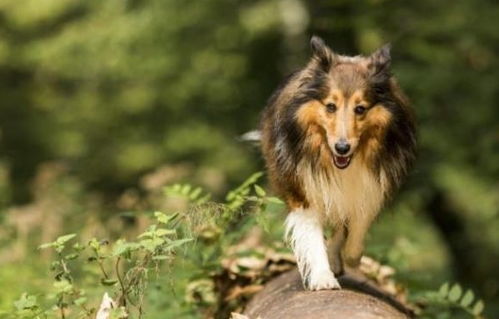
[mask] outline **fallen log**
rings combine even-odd
[[[250,301],[245,310],[244,315],[251,319],[285,319],[289,318],[296,319],[324,319],[328,318],[339,319],[405,319],[413,317],[411,310],[391,296],[385,293],[369,280],[350,274],[343,275],[338,278],[343,290],[304,291],[300,277],[296,269],[283,274],[270,282]]]

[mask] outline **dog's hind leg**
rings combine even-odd
[[[346,226],[342,224],[335,227],[333,235],[328,241],[327,244],[329,261],[331,268],[335,275],[341,275],[344,271],[343,267],[343,263],[341,253],[341,251],[345,242],[347,234]]]
[[[299,270],[305,287],[311,290],[334,289],[339,289],[340,286],[334,274],[330,268],[323,231],[323,226],[321,218],[317,212],[307,209],[299,209],[292,211],[286,219],[286,237],[290,244],[294,252]]]

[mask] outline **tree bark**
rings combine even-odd
[[[266,284],[265,288],[252,299],[246,308],[244,315],[251,319],[285,319],[289,318],[296,319],[324,319],[328,318],[341,319],[379,319],[383,318],[404,319],[413,317],[411,311],[402,304],[382,291],[368,280],[347,274],[338,278],[343,289],[339,290],[305,291],[302,285],[299,273],[295,270],[283,274]]]

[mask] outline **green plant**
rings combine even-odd
[[[440,287],[438,291],[431,291],[423,293],[416,299],[422,306],[422,310],[421,317],[426,318],[455,318],[455,311],[459,312],[473,318],[483,318],[482,315],[484,308],[484,301],[476,299],[475,294],[471,289],[464,291],[460,284],[456,283],[452,285],[446,282]]]
[[[140,318],[143,313],[144,296],[151,272],[159,274],[163,263],[170,263],[175,257],[175,249],[192,240],[191,238],[179,238],[176,229],[172,227],[179,215],[175,214],[168,215],[160,212],[154,212],[155,223],[149,226],[146,231],[139,235],[135,241],[118,240],[112,244],[105,240],[92,239],[85,245],[78,243],[69,246],[70,241],[76,238],[77,234],[70,234],[58,237],[55,241],[41,245],[39,249],[54,249],[56,256],[50,267],[54,274],[54,279],[52,292],[46,295],[46,304],[38,303],[38,297],[25,293],[14,303],[15,309],[10,315],[17,318],[47,318],[56,316],[62,318],[70,317],[85,318],[90,318],[94,316],[97,310],[96,305],[90,305],[84,289],[80,288],[79,278],[73,274],[79,271],[79,263],[84,262],[98,269],[98,284],[114,291],[109,318],[122,318],[134,313]]]
[[[283,202],[277,197],[268,196],[264,189],[260,186],[257,183],[263,175],[262,171],[253,174],[237,187],[229,191],[225,197],[225,201],[217,203],[208,201],[212,196],[199,187],[195,187],[189,184],[177,184],[165,187],[164,192],[166,196],[173,196],[182,197],[188,201],[189,205],[188,209],[182,215],[188,230],[197,229],[199,225],[211,224],[214,228],[225,229],[245,221],[247,217],[252,216],[256,217],[256,221],[266,229],[266,214],[281,210],[283,207]],[[197,232],[203,237],[203,232]],[[217,232],[217,230],[211,229],[211,231]]]
[[[93,238],[84,244],[78,242],[71,244],[79,236],[74,233],[61,236],[52,242],[39,245],[40,249],[49,249],[54,252],[54,259],[51,264],[51,270],[54,274],[52,292],[38,296],[25,293],[15,302],[13,311],[7,314],[8,317],[23,318],[93,318],[98,312],[98,304],[90,300],[96,297],[96,286],[113,290],[109,305],[109,318],[121,318],[133,316],[142,317],[144,312],[144,299],[150,279],[158,280],[164,268],[170,269],[177,257],[176,249],[191,241],[195,241],[196,249],[186,250],[182,256],[183,262],[190,262],[199,269],[192,277],[190,283],[186,288],[187,295],[193,296],[202,291],[203,298],[185,298],[188,304],[199,307],[213,306],[216,300],[212,293],[213,289],[212,275],[222,271],[221,262],[225,249],[244,235],[244,227],[255,219],[263,224],[267,211],[282,208],[282,202],[277,198],[267,196],[266,192],[256,183],[263,174],[255,173],[227,195],[224,202],[218,203],[208,201],[211,195],[200,188],[185,184],[178,184],[166,187],[164,191],[166,196],[180,196],[186,198],[189,204],[188,208],[183,212],[167,214],[160,212],[154,212],[154,222],[133,241],[119,239],[113,242]],[[88,274],[93,280],[82,283],[84,274]],[[105,293],[101,306],[108,297]],[[88,290],[92,290],[91,299]],[[153,279],[151,273],[157,274]]]

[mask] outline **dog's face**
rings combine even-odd
[[[314,55],[311,65],[311,80],[315,87],[316,92],[320,92],[310,101],[305,104],[298,110],[297,117],[298,121],[308,132],[309,138],[317,140],[317,145],[326,143],[332,155],[335,166],[340,169],[347,168],[353,156],[362,148],[373,147],[379,144],[380,133],[390,120],[391,114],[379,102],[378,96],[383,85],[382,81],[388,81],[389,48],[385,47],[377,51],[369,57],[347,57],[336,55],[319,39],[313,37],[312,44]],[[321,77],[317,79],[313,77]]]

